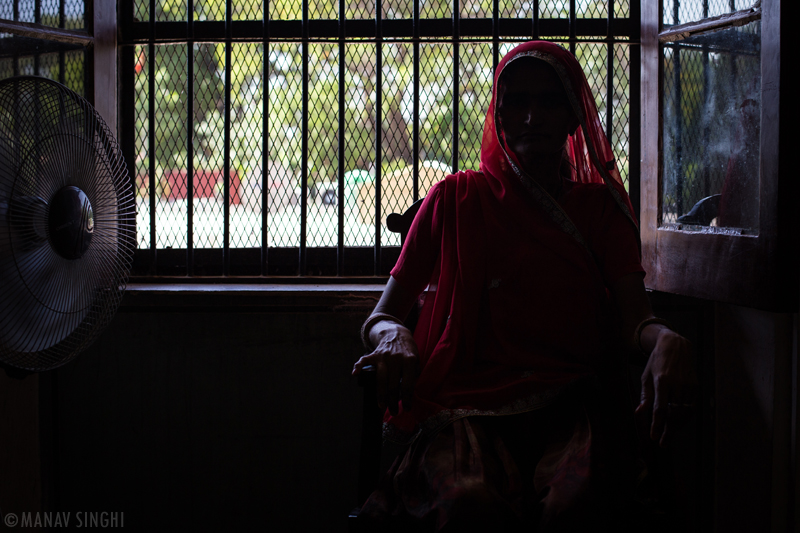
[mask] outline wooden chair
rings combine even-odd
[[[365,502],[376,486],[381,474],[380,469],[382,442],[382,420],[383,414],[376,403],[377,393],[375,370],[371,365],[363,368],[358,377],[358,384],[363,391],[362,431],[358,471],[358,486],[357,490],[359,505]],[[406,236],[423,200],[420,199],[409,207],[403,214],[393,213],[388,216],[386,222],[389,230],[401,235],[401,244],[405,242]],[[368,525],[364,523],[363,519],[359,520],[360,507],[356,507],[348,516],[348,528],[351,533],[368,531]],[[418,317],[418,306],[414,307],[405,322],[412,331]]]

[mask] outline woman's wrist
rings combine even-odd
[[[413,336],[408,328],[403,324],[397,323],[389,320],[379,322],[374,325],[370,333],[369,338],[371,346],[376,347],[378,346],[387,339],[391,341],[407,335],[413,338]]]
[[[365,348],[370,351],[374,350],[377,343],[372,338],[372,334],[374,329],[378,342],[385,329],[384,325],[380,328],[376,328],[377,325],[386,323],[393,324],[400,327],[405,328],[404,324],[399,318],[387,313],[374,313],[362,324],[361,333],[362,342]]]
[[[656,345],[662,334],[673,331],[669,323],[663,319],[655,317],[651,317],[640,322],[635,331],[634,336],[634,346],[646,357],[648,357]]]

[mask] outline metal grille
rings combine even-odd
[[[85,51],[81,46],[60,44],[42,40],[18,37],[13,35],[0,33],[0,79],[23,75],[36,75],[60,82],[80,95],[85,97],[84,86]],[[85,5],[84,0],[14,0],[0,3],[0,18],[20,22],[37,23],[53,27],[69,29],[84,29],[84,17]]]
[[[757,232],[760,120],[760,21],[665,45],[662,54],[663,81],[662,102],[663,115],[662,134],[663,188],[661,214],[661,225],[680,224],[684,226],[721,226],[741,229],[746,233]]]
[[[0,18],[8,20],[31,23],[37,23],[53,27],[71,29],[84,29],[84,20],[85,4],[84,0],[13,0],[3,2],[0,6]]]
[[[638,116],[638,99],[632,99],[632,84],[638,84],[638,35],[638,11],[632,12],[630,1],[540,0],[432,0],[424,2],[393,0],[326,0],[247,2],[128,0],[121,5],[122,87],[122,144],[137,175],[138,273],[197,275],[266,274],[384,275],[393,262],[400,239],[383,225],[387,214],[404,210],[445,175],[458,169],[478,168],[484,114],[490,100],[493,71],[500,57],[520,41],[536,38],[552,39],[571,49],[585,69],[627,184],[632,175],[628,161],[638,161],[638,127],[630,128],[629,118]]]
[[[663,5],[662,21],[665,26],[676,25],[699,21],[706,18],[713,17],[752,7],[756,2],[756,0],[664,0]]]

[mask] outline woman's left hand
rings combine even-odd
[[[678,428],[685,424],[694,411],[697,382],[693,350],[689,341],[668,328],[654,323],[644,329],[657,329],[655,344],[641,378],[642,386],[641,400],[636,410],[636,415],[646,417],[652,411],[652,420],[650,426],[650,438],[663,446],[668,442]]]
[[[642,383],[641,401],[636,410],[636,415],[643,418],[652,415],[650,422],[650,437],[664,446],[677,429],[686,422],[693,413],[697,384],[694,355],[690,342],[658,321],[645,325],[639,333],[638,339],[633,339],[640,323],[654,318],[641,273],[634,273],[622,277],[611,286],[611,291],[623,319],[623,338],[628,340],[631,351],[642,351],[650,355],[641,379]]]

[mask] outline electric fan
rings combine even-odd
[[[119,305],[127,282],[135,244],[135,205],[132,187],[119,147],[101,117],[87,101],[59,83],[43,78],[23,76],[0,81],[0,361],[21,369],[39,371],[55,368],[72,359],[92,342],[109,322]]]

